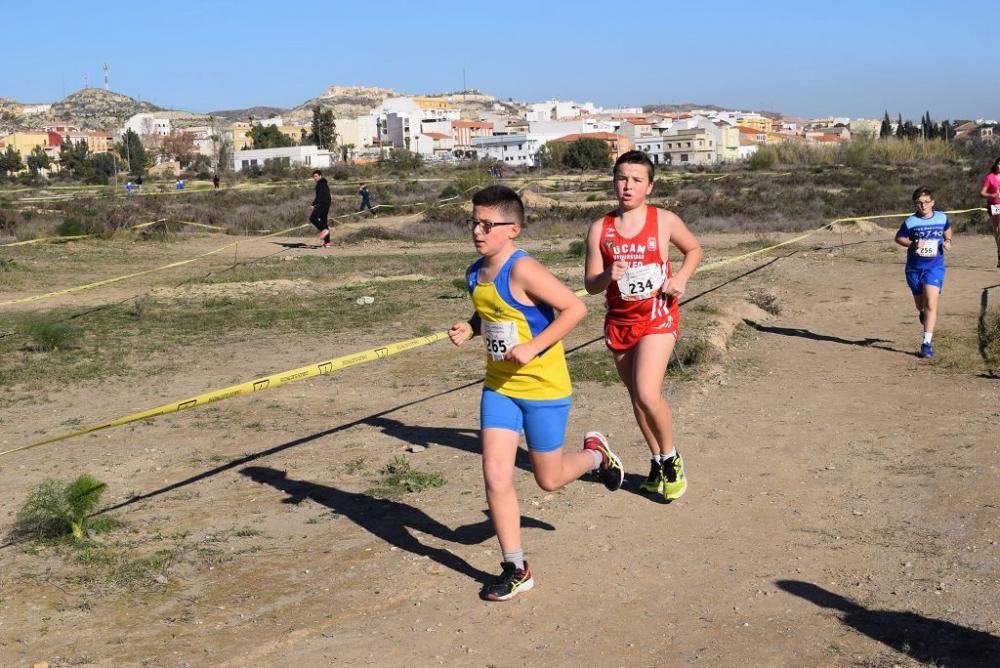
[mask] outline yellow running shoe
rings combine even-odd
[[[673,457],[661,463],[664,482],[663,495],[668,502],[679,498],[686,492],[687,485],[682,458],[679,452]]]

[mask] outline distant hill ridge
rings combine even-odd
[[[320,95],[290,109],[266,105],[230,110],[222,110],[203,113],[167,109],[123,94],[98,88],[84,88],[53,104],[48,113],[19,116],[3,124],[11,130],[30,129],[57,124],[70,124],[93,130],[113,130],[122,126],[127,119],[137,113],[155,113],[171,119],[176,127],[186,127],[209,124],[212,119],[230,121],[263,120],[280,114],[291,123],[308,124],[314,107],[331,109],[337,118],[351,118],[368,113],[388,98],[407,95],[388,88],[359,86],[331,85]],[[418,96],[430,98],[446,98],[451,107],[458,109],[464,119],[476,118],[486,112],[517,115],[526,110],[528,104],[510,99],[504,101],[475,89]],[[677,113],[698,109],[723,110],[716,105],[680,104],[649,104],[642,107],[644,113],[669,112]],[[0,98],[4,104],[18,104],[13,99]],[[781,116],[770,112],[757,112],[769,116]]]

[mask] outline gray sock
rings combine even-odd
[[[589,450],[594,460],[594,465],[592,470],[598,470],[602,465],[604,461],[603,455],[600,451],[596,450]]]
[[[503,552],[503,561],[513,563],[517,569],[524,570],[524,554],[522,549],[514,552],[509,553]]]

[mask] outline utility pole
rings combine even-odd
[[[110,91],[109,84],[109,69],[107,63],[104,63],[103,67],[104,77],[104,87],[106,91]]]

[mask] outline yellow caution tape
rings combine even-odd
[[[372,361],[444,340],[448,335],[446,331],[398,342],[294,369],[203,394],[118,418],[81,430],[0,452],[0,457],[14,453],[101,430],[204,405],[208,403],[245,395],[341,370],[348,367]],[[734,257],[703,265],[697,269],[695,273],[704,273],[803,240],[828,228],[835,223],[870,219],[876,217],[897,217],[911,214],[887,214],[889,215],[837,219],[794,238]],[[980,208],[944,212],[952,214],[986,210]],[[588,294],[584,288],[574,292],[580,297]],[[209,252],[215,254],[226,247]],[[289,229],[275,234],[284,234]],[[139,275],[153,270],[134,274]]]
[[[437,342],[447,337],[446,331],[436,334],[415,338],[297,368],[199,395],[114,419],[71,433],[47,439],[1,452],[0,457],[59,441],[109,428],[205,405],[217,401],[242,396],[342,370],[352,366],[373,361]]]
[[[69,236],[62,236],[44,237],[21,241],[0,245],[0,248],[10,247],[50,242],[57,242],[84,239],[95,235],[73,235]]]
[[[145,275],[189,264],[203,258],[233,247],[237,245],[239,240],[216,249],[191,258],[146,270],[70,288],[13,300],[4,301],[0,302],[0,306],[10,305],[29,302],[91,289]],[[252,239],[260,240],[283,235],[310,225],[306,223]],[[458,195],[440,200],[435,204],[413,214],[418,215],[434,209],[447,202],[457,199],[462,195]],[[137,229],[162,222],[166,219],[154,221],[133,226],[129,229]],[[335,216],[334,219],[342,219],[357,215],[363,212],[353,212],[339,216]],[[35,243],[41,240],[31,240],[26,242],[17,242],[8,245],[18,245],[28,243]],[[212,227],[205,224],[192,223],[185,221],[179,221],[190,224]],[[77,238],[86,238],[94,235],[85,235]],[[54,239],[67,239],[67,237],[57,237]],[[465,189],[464,193],[477,186]]]
[[[0,302],[0,306],[19,304],[82,291],[95,288],[173,268],[186,265],[236,246],[241,241],[236,241],[213,250],[198,255],[188,259],[137,272],[110,278],[88,284],[42,294]],[[264,239],[285,234],[301,228],[308,227],[307,223],[259,237],[255,237],[254,240]]]
[[[226,228],[220,226],[196,222],[194,221],[172,221],[179,224],[198,227],[208,229],[220,231],[225,231]]]
[[[56,236],[39,238],[0,245],[0,248],[51,242],[58,242],[91,238],[98,236],[94,234],[82,235]],[[166,219],[158,219],[156,220],[129,226],[126,230],[136,230],[145,228],[156,224],[170,222]],[[189,221],[174,221],[180,224],[201,227],[216,230],[225,230],[223,227]]]

